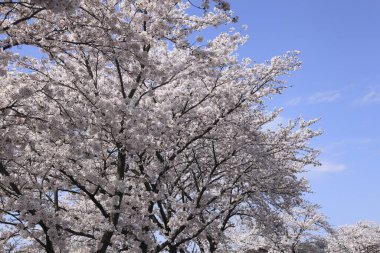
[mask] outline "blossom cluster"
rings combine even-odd
[[[321,133],[309,129],[314,122],[297,119],[275,129],[269,129],[265,126],[276,118],[279,111],[270,112],[263,105],[265,99],[279,93],[285,87],[282,77],[299,68],[298,52],[289,52],[261,64],[252,64],[249,59],[239,60],[236,50],[247,41],[247,36],[231,30],[205,42],[203,33],[206,29],[235,21],[227,1],[203,1],[203,11],[199,13],[190,1],[166,0],[113,0],[59,1],[34,0],[26,2],[6,2],[0,6],[8,14],[1,25],[0,44],[1,48],[0,111],[0,221],[2,228],[0,240],[4,247],[27,252],[132,252],[224,252],[223,244],[238,218],[246,224],[260,223],[263,228],[273,227],[273,222],[263,217],[275,217],[275,210],[290,211],[302,202],[302,193],[308,190],[307,182],[298,175],[306,165],[317,164],[317,151],[307,145],[309,140]],[[11,49],[25,45],[39,49],[38,57],[18,55]]]

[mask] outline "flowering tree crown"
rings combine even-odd
[[[239,60],[235,50],[248,39],[238,32],[224,32],[206,42],[201,35],[205,29],[236,21],[228,2],[219,0],[196,2],[174,0],[69,0],[0,1],[1,14],[0,33],[0,215],[2,247],[12,252],[208,252],[223,252],[222,241],[228,239],[228,231],[238,220],[266,224],[266,216],[277,210],[289,210],[300,203],[302,193],[307,190],[306,181],[296,175],[308,164],[317,164],[315,151],[307,146],[308,140],[318,134],[309,129],[311,123],[300,119],[274,129],[265,126],[277,116],[278,111],[268,113],[263,104],[265,99],[281,91],[284,87],[280,77],[300,67],[296,52],[289,52],[262,64],[251,64],[249,59]],[[25,45],[40,49],[39,57],[18,55],[11,49]]]

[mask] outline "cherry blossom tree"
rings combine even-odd
[[[239,32],[226,31],[209,40],[204,39],[206,29],[238,21],[227,1],[133,0],[23,0],[19,1],[0,1],[0,172],[0,242],[5,252],[97,252],[171,252],[223,252],[222,242],[229,239],[229,232],[238,222],[270,224],[264,217],[278,210],[290,210],[302,203],[302,193],[308,190],[307,182],[297,175],[308,164],[318,164],[316,157],[318,152],[308,146],[309,139],[319,134],[308,127],[315,121],[294,120],[275,129],[266,127],[280,111],[268,111],[264,105],[265,100],[282,91],[284,84],[281,77],[299,68],[298,52],[289,52],[261,64],[252,64],[249,59],[239,60],[236,49],[248,39]],[[14,48],[27,46],[40,50],[39,56],[17,55]]]
[[[361,221],[356,224],[343,226],[339,228],[329,237],[328,242],[328,253],[375,253],[380,252],[380,225],[373,222],[369,222]]]
[[[310,253],[319,249],[318,243],[322,241],[321,234],[332,231],[331,230],[326,217],[318,212],[319,207],[315,205],[306,202],[301,205],[292,209],[291,212],[286,212],[280,213],[278,222],[274,222],[272,227],[270,227],[266,234],[266,237],[274,252],[283,253],[300,253],[305,251]]]
[[[264,251],[268,253],[300,253],[325,252],[324,248],[325,240],[322,234],[328,232],[329,234],[332,230],[329,225],[325,216],[322,215],[318,212],[319,206],[305,202],[289,210],[279,210],[266,215],[265,222],[250,224],[246,222],[235,227],[235,231],[229,230],[230,234],[229,239],[226,243],[228,252],[243,252],[251,250],[252,252],[259,251]]]

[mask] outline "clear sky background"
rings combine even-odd
[[[284,94],[275,97],[271,105],[284,108],[280,121],[286,121],[301,115],[306,119],[321,118],[316,127],[323,130],[324,134],[313,141],[312,146],[322,150],[320,158],[322,166],[311,170],[307,175],[314,193],[307,197],[322,206],[322,211],[334,226],[354,223],[360,220],[372,220],[380,223],[380,56],[380,0],[320,0],[316,1],[298,0],[232,0],[232,8],[240,18],[238,25],[247,24],[250,41],[238,51],[241,57],[250,57],[258,63],[289,50],[297,49],[301,51],[302,69],[292,75],[289,79],[288,85],[294,86],[286,90]]]

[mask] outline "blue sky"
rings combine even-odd
[[[333,225],[353,224],[359,220],[372,220],[380,223],[380,110],[380,0],[338,0],[334,1],[328,0],[309,1],[301,0],[241,0],[232,2],[232,8],[239,17],[239,25],[247,24],[250,41],[238,51],[241,57],[250,57],[257,62],[261,62],[275,55],[279,55],[289,50],[297,49],[301,51],[302,69],[292,75],[287,84],[293,86],[280,95],[275,97],[271,105],[285,108],[280,120],[286,120],[302,115],[305,119],[321,118],[316,127],[323,130],[324,134],[313,141],[311,145],[322,150],[320,158],[323,165],[306,174],[310,180],[313,193],[307,197],[322,206],[322,210]]]

